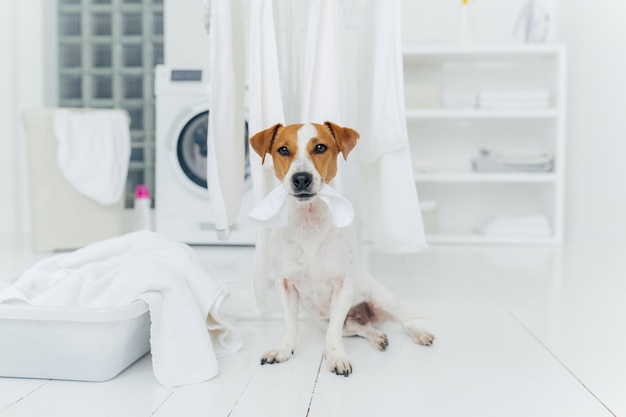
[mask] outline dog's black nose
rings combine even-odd
[[[312,182],[312,175],[308,173],[304,172],[296,173],[292,176],[292,182],[295,191],[300,191],[304,190],[309,187]]]

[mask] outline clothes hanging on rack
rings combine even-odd
[[[418,198],[414,182],[405,117],[400,22],[400,0],[373,0],[351,3],[350,13],[343,13],[345,1],[327,0],[252,0],[250,4],[250,26],[248,50],[249,126],[252,134],[276,123],[299,123],[331,121],[351,127],[360,132],[361,137],[355,153],[345,170],[356,168],[360,173],[352,174],[363,192],[357,212],[375,246],[386,252],[403,253],[421,250],[426,247]],[[226,60],[211,64],[211,85],[220,95],[212,91],[212,120],[226,124],[220,115],[230,111],[226,118],[230,127],[229,135],[234,136],[231,120],[239,120],[239,108],[234,96],[240,87],[234,53],[237,47],[232,9],[236,6],[214,1],[210,10],[211,60]],[[260,231],[258,240],[255,273],[255,287],[258,299],[263,294],[268,274],[267,231]],[[261,167],[259,160],[251,161],[256,201],[270,191],[271,158],[267,158],[265,167]],[[235,199],[224,197],[213,199],[215,193],[227,194],[223,181],[218,181],[219,188],[213,190],[210,198],[223,218],[228,218],[226,203]],[[208,177],[219,178],[236,175],[229,165],[223,161]],[[213,148],[218,151],[221,126],[212,126]],[[308,10],[307,19],[303,19],[298,12]],[[357,193],[350,196],[355,203]]]
[[[361,190],[362,219],[368,233],[377,248],[389,253],[409,253],[427,248],[417,192],[414,181],[405,111],[401,33],[401,0],[371,0],[367,3],[365,18],[361,27],[362,51],[359,90],[359,117],[357,128],[361,135],[359,150],[361,178],[365,186]]]
[[[276,123],[285,123],[280,79],[280,75],[275,28],[273,4],[273,0],[251,0],[250,7],[249,59],[248,66],[254,69],[249,71],[248,80],[248,101],[249,105],[248,124],[250,132],[257,132],[267,128]],[[267,311],[266,293],[270,272],[269,237],[269,229],[259,227],[257,231],[253,284],[257,306],[261,311]],[[262,166],[260,158],[250,157],[251,176],[252,176],[255,200],[260,201],[273,189],[275,182],[271,157],[269,154]],[[251,150],[250,155],[255,155]]]
[[[207,182],[209,197],[213,211],[218,235],[223,240],[228,239],[230,228],[234,223],[240,208],[244,184],[245,163],[241,156],[245,150],[244,145],[239,139],[245,134],[244,115],[244,90],[245,80],[244,33],[243,16],[239,1],[215,1],[211,3],[209,35],[210,55],[210,106],[207,143]]]
[[[323,123],[328,120],[343,126],[345,122],[341,109],[342,72],[340,63],[343,61],[341,52],[343,37],[342,33],[343,25],[339,17],[339,6],[337,0],[310,0],[309,12],[302,92],[302,106],[300,122],[305,123]]]

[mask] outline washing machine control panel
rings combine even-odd
[[[171,72],[171,76],[170,80],[173,82],[198,82],[202,81],[202,70],[176,70],[172,69]]]
[[[171,100],[175,100],[175,97],[188,96],[188,102],[192,103],[202,99],[206,99],[209,94],[209,87],[207,73],[201,69],[193,68],[172,68],[162,65],[155,66],[155,76],[154,85],[156,97],[165,97],[166,102]],[[167,103],[166,106],[172,105]]]

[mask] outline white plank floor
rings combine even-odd
[[[626,416],[626,257],[625,246],[604,242],[571,243],[561,248],[432,247],[423,253],[398,257],[371,252],[367,260],[370,270],[406,303],[424,314],[420,324],[438,337],[432,347],[415,346],[396,325],[384,325],[391,344],[386,352],[377,352],[363,339],[351,338],[344,340],[355,370],[348,379],[331,374],[322,360],[324,334],[306,318],[302,319],[295,357],[283,364],[260,366],[258,357],[279,338],[283,325],[277,318],[250,318],[251,296],[248,285],[252,263],[252,248],[197,248],[198,252],[216,267],[233,294],[224,307],[244,342],[243,350],[220,360],[221,374],[209,382],[170,389],[160,386],[152,375],[150,355],[146,355],[111,381],[100,383],[0,378],[0,417],[29,416],[187,416],[277,417],[382,416]],[[0,272],[3,280],[12,280],[41,256],[7,245],[0,247]]]

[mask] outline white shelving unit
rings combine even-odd
[[[436,201],[436,211],[425,216],[429,243],[556,244],[562,242],[563,230],[566,76],[566,51],[563,45],[475,46],[407,46],[403,50],[407,109],[406,114],[413,159],[416,165],[426,163],[430,170],[415,170],[415,180],[421,201]],[[473,172],[470,159],[478,155],[480,148],[489,146],[522,149],[540,149],[554,153],[554,169],[550,172],[509,172],[495,173]],[[550,105],[545,108],[519,109],[514,108],[490,109],[477,108],[472,101],[479,91],[525,91],[541,90],[550,92]],[[523,233],[504,236],[492,236],[478,233],[478,225],[494,217],[543,215],[549,219],[551,235],[534,236]]]

